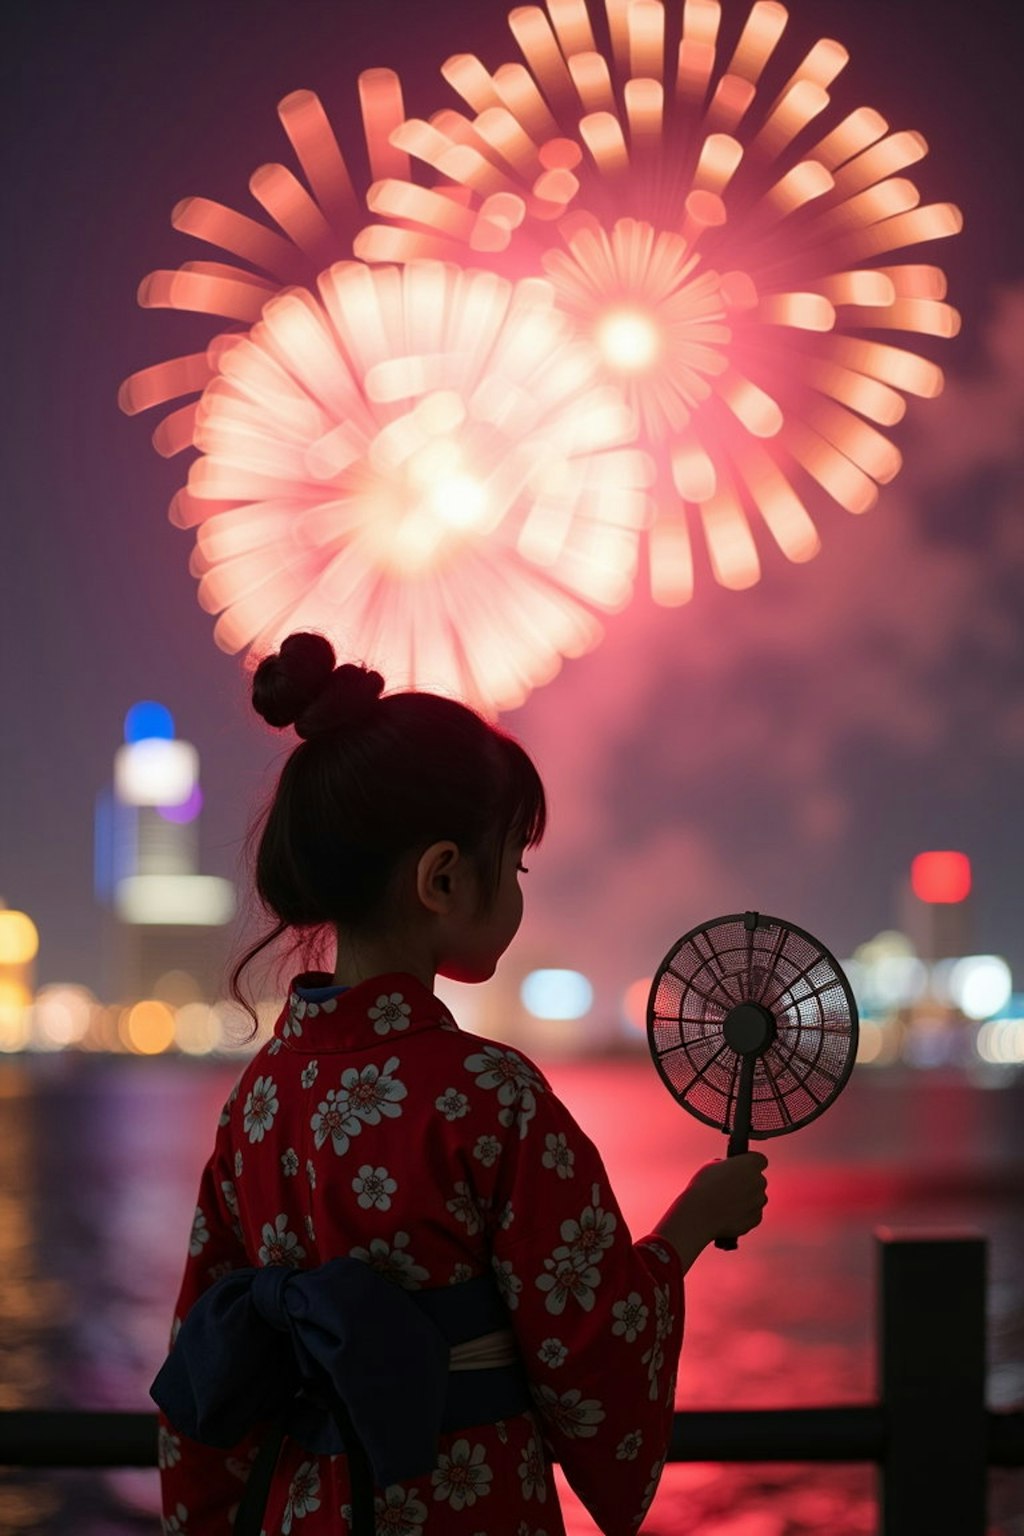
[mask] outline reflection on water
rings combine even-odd
[[[764,1224],[731,1254],[709,1249],[688,1279],[686,1332],[677,1400],[679,1408],[836,1404],[868,1400],[874,1395],[874,1226],[971,1226],[989,1236],[990,1403],[998,1408],[1024,1402],[1024,1082],[998,1089],[932,1075],[860,1072],[829,1113],[797,1135],[768,1142],[771,1199]],[[164,1354],[200,1171],[237,1064],[61,1056],[0,1061],[0,1406],[152,1409],[146,1388]],[[723,1466],[670,1465],[644,1529],[654,1536],[820,1536],[857,1536],[877,1529],[873,1468],[833,1466]],[[644,1059],[544,1064],[555,1086],[601,1149],[634,1235],[647,1232],[699,1163],[724,1152],[721,1138],[676,1107]],[[0,1531],[35,1536],[122,1536],[158,1530],[155,1471],[24,1473],[0,1470]],[[1024,1473],[992,1474],[992,1536],[1024,1536]],[[595,1531],[559,1478],[570,1533]]]

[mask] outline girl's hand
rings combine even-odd
[[[760,1223],[767,1200],[767,1186],[763,1171],[768,1159],[760,1152],[748,1152],[732,1158],[717,1159],[701,1167],[655,1229],[676,1248],[686,1270],[707,1244],[721,1237],[739,1237]]]

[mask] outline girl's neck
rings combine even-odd
[[[410,942],[408,938],[396,939],[383,936],[375,940],[368,939],[359,943],[339,933],[336,963],[332,980],[334,985],[352,987],[379,975],[402,973],[411,975],[429,991],[433,992],[436,972],[432,957],[426,951],[425,946]]]

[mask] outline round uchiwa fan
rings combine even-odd
[[[648,1039],[654,1063],[673,1097],[694,1116],[730,1135],[728,1156],[747,1152],[749,1138],[762,1139],[794,1131],[821,1115],[847,1083],[855,1060],[858,1036],[858,1010],[848,979],[831,953],[805,930],[785,921],[754,912],[719,917],[689,931],[671,948],[653,979],[647,1014]],[[718,1247],[735,1248],[736,1239],[719,1239]]]

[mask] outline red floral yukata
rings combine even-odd
[[[633,1536],[655,1494],[669,1442],[683,1323],[682,1271],[676,1251],[655,1235],[633,1243],[598,1152],[534,1064],[514,1049],[459,1029],[443,1004],[409,974],[385,975],[341,992],[320,972],[297,977],[270,1041],[247,1064],[221,1115],[214,1150],[204,1170],[171,1340],[197,1297],[220,1276],[243,1266],[288,1263],[306,1270],[341,1255],[363,1260],[408,1289],[443,1287],[493,1270],[530,1383],[535,1412],[442,1434],[433,1474],[374,1490],[378,1536],[563,1536],[564,1527],[550,1470],[552,1457],[607,1536]],[[264,1429],[255,1430],[226,1452],[180,1435],[160,1413],[159,1442],[164,1532],[192,1536],[227,1536]],[[348,1530],[351,1513],[346,1456],[312,1455],[289,1437],[284,1441],[263,1521],[265,1536],[323,1536]]]

